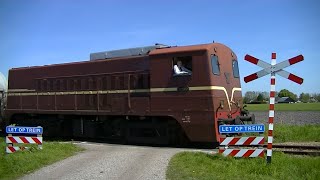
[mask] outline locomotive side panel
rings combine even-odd
[[[42,114],[49,113],[53,114],[58,113],[75,114],[94,114],[98,112],[105,113],[127,114],[128,112],[143,113],[149,108],[146,98],[140,98],[134,90],[138,88],[148,88],[149,82],[149,75],[148,71],[149,65],[149,61],[147,57],[139,57],[120,60],[110,60],[92,61],[37,67],[13,69],[9,71],[9,90],[7,114],[11,115],[15,113],[21,113],[22,109],[24,113],[38,113]],[[132,95],[134,101],[130,104],[131,98]],[[128,97],[130,87],[132,91]],[[147,96],[145,91],[143,97]]]

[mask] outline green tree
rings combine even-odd
[[[320,93],[318,93],[315,95],[315,99],[318,101],[316,102],[320,102]]]
[[[278,97],[289,97],[296,101],[297,99],[297,95],[293,93],[286,89],[282,89],[278,94]]]
[[[263,94],[261,93],[259,93],[258,97],[257,95],[257,100],[258,102],[262,102],[264,99]]]
[[[310,101],[310,94],[308,93],[301,93],[299,97],[299,100],[305,103]]]
[[[250,102],[250,99],[248,97],[244,97],[243,100],[244,105],[245,104]]]

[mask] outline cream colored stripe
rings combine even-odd
[[[72,95],[79,94],[77,95],[85,94],[83,95],[98,94],[107,94],[128,93],[128,92],[133,93],[154,92],[174,92],[178,91],[178,87],[172,87],[168,88],[161,88],[141,89],[133,89],[129,91],[130,90],[113,90],[93,91],[77,91],[57,92],[42,92],[36,93],[26,92],[25,93],[26,89],[12,89],[9,91],[18,92],[25,92],[23,93],[8,93],[8,96],[21,96],[48,95]],[[191,91],[212,90],[220,90],[224,91],[226,97],[228,102],[229,109],[231,110],[231,106],[229,96],[225,87],[219,86],[197,86],[195,87],[189,87],[190,92]],[[241,88],[236,87],[232,89],[231,101],[233,100],[233,96],[235,91],[241,91]],[[36,91],[34,90],[27,90],[30,91]]]
[[[231,110],[231,107],[229,97],[227,92],[225,88],[226,87],[218,86],[202,86],[198,87],[191,87],[188,89],[193,90],[220,90],[224,91],[225,94],[227,99],[229,110]]]
[[[177,91],[178,88],[174,87],[170,88],[152,88],[151,87],[150,92],[166,92]]]
[[[152,91],[149,89],[134,89],[129,91],[132,93],[137,93],[148,92]]]
[[[8,92],[30,92],[31,90],[31,92],[36,90],[34,89],[8,89]]]
[[[236,91],[241,91],[241,88],[238,88],[236,87],[232,89],[231,102],[233,101],[234,93]]]

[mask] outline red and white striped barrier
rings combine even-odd
[[[20,150],[24,150],[28,148],[29,147],[25,147],[13,146],[10,146],[6,147],[6,153],[13,153]]]
[[[14,144],[36,144],[38,145],[38,149],[42,149],[43,137],[42,138],[43,129],[41,126],[35,127],[29,127],[15,126],[11,126],[11,125],[6,127],[6,131],[8,134],[6,137],[6,145],[7,143],[6,149],[6,153],[13,153],[17,151],[28,149],[29,147],[18,146],[14,146]],[[30,134],[34,136],[14,136],[11,134]],[[36,137],[35,135],[36,133]]]
[[[264,143],[264,137],[258,137],[253,136],[249,137],[221,137],[220,140],[220,145],[228,146],[229,145],[263,145]]]
[[[13,146],[13,144],[37,144],[39,149],[42,149],[43,136],[33,137],[15,136],[6,136],[6,143],[9,145],[6,148],[6,153],[13,153],[20,150],[24,150],[28,148],[28,147],[17,146]]]
[[[264,149],[219,149],[219,153],[223,155],[224,156],[241,157],[264,157]]]
[[[42,143],[42,137],[30,137],[14,136],[7,136],[6,139],[6,143],[17,143],[32,144],[36,144],[41,145]]]

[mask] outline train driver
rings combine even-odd
[[[183,66],[182,61],[178,60],[176,65],[174,65],[174,74],[176,75],[189,74],[193,73],[191,71]]]

